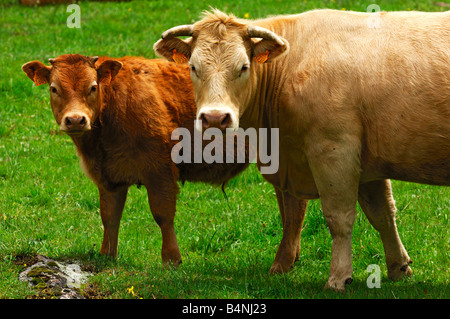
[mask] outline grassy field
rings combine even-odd
[[[19,273],[33,256],[40,254],[59,260],[77,260],[94,273],[85,289],[87,295],[100,298],[416,298],[449,298],[449,222],[450,188],[395,182],[393,186],[398,210],[397,223],[402,240],[413,262],[413,277],[394,283],[387,279],[383,248],[379,237],[360,210],[354,227],[353,246],[354,281],[344,295],[322,290],[328,277],[331,252],[331,238],[321,212],[319,200],[310,202],[303,230],[301,258],[290,273],[272,277],[268,273],[282,235],[281,223],[273,187],[262,179],[254,166],[230,182],[226,200],[220,189],[208,185],[187,183],[182,187],[177,206],[176,229],[184,263],[176,270],[162,269],[160,256],[161,238],[160,232],[150,213],[145,188],[131,187],[122,220],[117,261],[112,261],[99,255],[103,230],[100,219],[97,189],[82,173],[70,138],[59,133],[50,108],[47,86],[35,87],[21,70],[21,65],[31,60],[45,61],[49,58],[68,53],[111,56],[140,55],[151,58],[155,57],[152,46],[164,30],[175,25],[194,22],[202,11],[212,6],[241,17],[257,18],[275,14],[295,13],[317,8],[364,11],[371,2],[357,1],[274,1],[270,0],[248,1],[237,0],[217,1],[139,1],[116,3],[81,2],[81,28],[68,28],[66,6],[22,7],[15,1],[0,1],[0,55],[0,298],[31,298],[37,293],[18,279]],[[433,1],[396,1],[376,1],[382,10],[414,10],[441,11],[449,8],[435,6]],[[369,264],[378,264],[382,269],[381,289],[369,289],[366,284]]]

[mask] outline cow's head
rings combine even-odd
[[[22,66],[23,70],[32,81],[37,85],[49,83],[51,105],[54,116],[61,130],[62,131],[73,137],[78,137],[90,130],[92,124],[98,116],[100,96],[99,84],[109,85],[109,83],[122,67],[122,63],[114,60],[106,60],[96,67],[97,57],[89,57],[76,54],[78,55],[64,55],[53,59],[49,59],[51,66],[47,66],[38,61],[32,61],[27,63]]]
[[[197,107],[197,120],[201,120],[202,127],[196,127],[199,130],[216,127],[222,130],[229,128],[236,130],[239,125],[239,119],[252,96],[255,85],[255,67],[257,63],[267,63],[286,52],[289,46],[288,42],[268,29],[249,25],[245,20],[240,20],[216,10],[211,13],[206,12],[203,19],[193,25],[185,25],[172,28],[164,32],[161,39],[154,45],[154,49],[157,54],[171,61],[180,62],[189,62]],[[177,38],[180,36],[191,36],[185,40]]]

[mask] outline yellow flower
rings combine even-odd
[[[249,13],[245,13],[244,16],[244,18],[248,19],[249,17]]]
[[[341,8],[342,11],[346,11],[346,8]]]
[[[135,286],[131,286],[131,288],[127,288],[128,292],[129,293],[133,295],[134,296],[135,296],[134,287]]]

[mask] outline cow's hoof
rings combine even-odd
[[[334,292],[344,293],[345,291],[345,286],[351,284],[353,280],[351,279],[353,278],[347,278],[346,280],[342,281],[338,281],[334,279],[329,279],[327,283],[325,285],[324,289],[329,290],[336,291]]]
[[[388,268],[388,278],[394,281],[397,281],[401,279],[406,276],[408,276],[408,277],[412,275],[412,270],[409,266],[412,262],[410,259],[407,263],[402,265],[396,264],[393,265]]]

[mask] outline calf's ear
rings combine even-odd
[[[161,39],[154,44],[153,48],[156,54],[161,57],[173,62],[180,63],[184,63],[188,62],[191,56],[191,47],[190,43],[192,38],[186,39],[188,40],[184,40],[177,38],[168,38],[164,39]]]
[[[49,79],[51,67],[46,66],[42,63],[39,61],[30,61],[32,62],[25,63],[22,67],[22,69],[26,74],[36,85],[36,86],[50,82],[49,81]]]
[[[120,70],[122,68],[123,64],[119,61],[110,59],[111,60],[105,60],[97,69],[97,78],[98,82],[102,84],[109,85],[112,80],[117,74]]]

